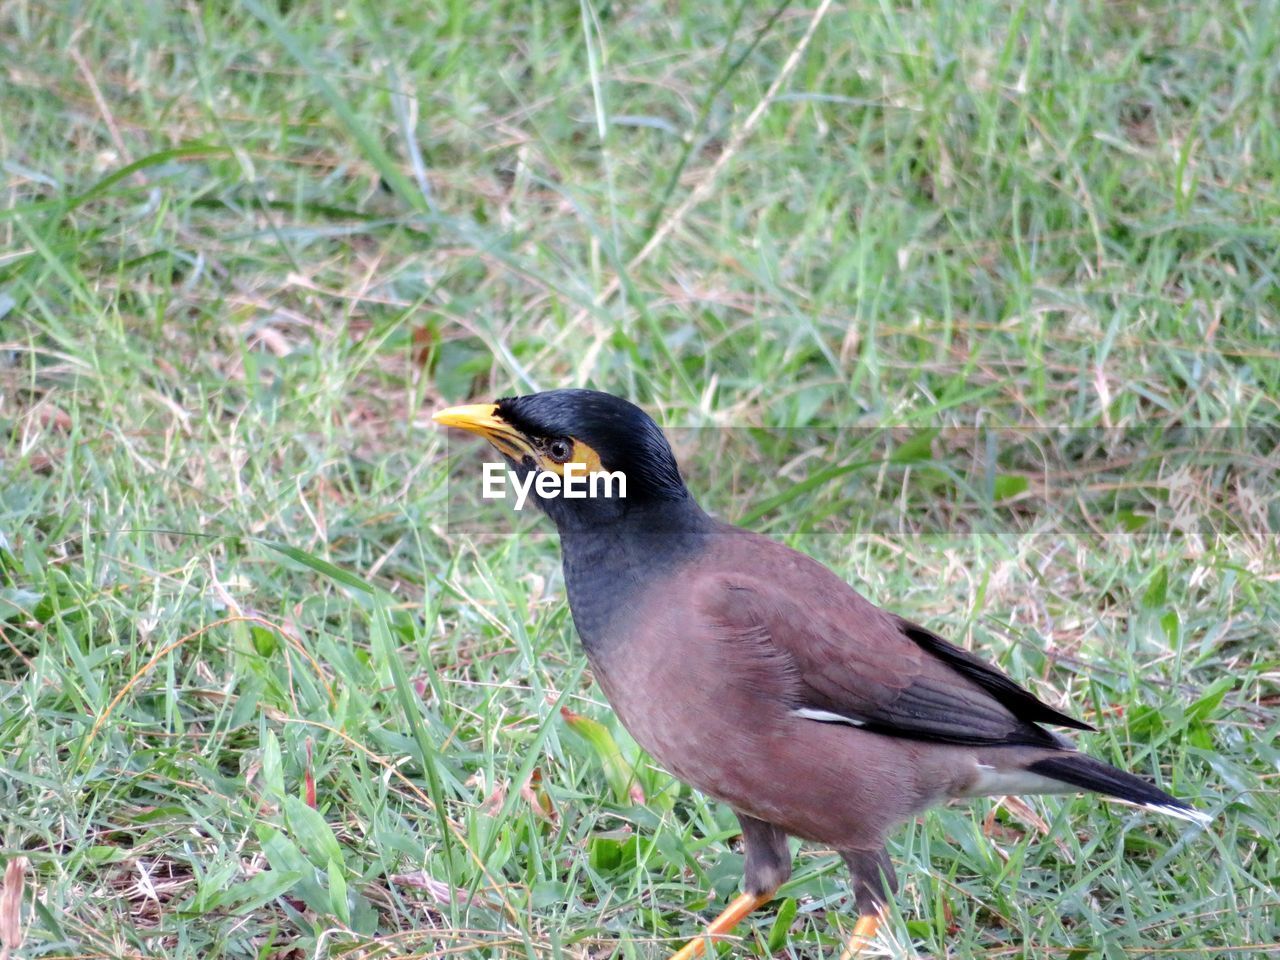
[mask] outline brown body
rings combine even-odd
[[[592,658],[592,668],[613,709],[636,740],[679,779],[753,817],[775,824],[791,835],[839,847],[881,844],[887,831],[936,802],[966,792],[978,773],[976,751],[968,764],[958,761],[955,746],[900,740],[839,723],[814,721],[793,713],[797,677],[788,654],[731,603],[734,589],[759,590],[761,583],[785,592],[802,583],[807,600],[800,604],[814,629],[844,638],[849,660],[875,657],[866,638],[898,631],[891,619],[810,558],[766,538],[745,534],[714,537],[709,551],[690,568],[679,568],[651,583],[636,605],[647,613],[626,625],[618,639],[629,652],[625,658]],[[807,802],[798,806],[794,799],[801,790]]]
[[[854,864],[859,853],[887,868],[882,849],[888,832],[931,806],[952,798],[982,794],[983,772],[1013,771],[1062,749],[1019,745],[961,745],[895,737],[839,722],[822,722],[795,712],[813,688],[805,667],[816,658],[834,667],[826,679],[850,698],[885,697],[927,675],[990,704],[985,692],[905,637],[900,619],[871,604],[818,562],[768,538],[724,526],[695,559],[650,580],[613,621],[616,632],[602,656],[589,656],[596,678],[625,727],[671,774],[750,818],[775,827],[782,833],[832,846]],[[860,900],[870,904],[880,899],[879,877],[855,876]],[[758,893],[781,882],[776,864],[757,879],[748,866],[748,889]],[[850,672],[858,679],[854,691],[839,686]],[[1045,782],[1047,792],[1067,792],[1072,787]],[[626,656],[609,656],[609,651],[626,649]]]

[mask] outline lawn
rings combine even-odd
[[[669,429],[703,506],[812,552],[873,599],[987,656],[1044,698],[1100,726],[1080,741],[1094,755],[1147,775],[1216,816],[1207,830],[1085,797],[956,803],[900,830],[889,849],[904,886],[876,955],[969,958],[1245,957],[1280,954],[1280,159],[1280,3],[867,2],[777,8],[713,3],[211,2],[0,0],[0,864],[28,861],[17,930],[0,914],[0,944],[17,958],[664,957],[736,892],[743,864],[732,815],[649,765],[611,716],[580,657],[548,528],[504,511],[468,513],[482,458],[429,422],[440,405],[574,384],[629,395]],[[743,926],[732,956],[829,957],[854,919],[836,854],[805,844],[778,902]]]

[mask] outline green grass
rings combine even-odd
[[[890,851],[904,881],[890,933],[906,955],[965,957],[1236,957],[1274,953],[1279,940],[1280,516],[1274,447],[1280,420],[1280,5],[1110,3],[833,4],[774,100],[747,123],[807,31],[815,8],[664,4],[103,3],[10,2],[0,10],[0,860],[30,859],[22,957],[655,957],[694,933],[740,882],[732,816],[638,758],[582,667],[550,536],[473,534],[446,520],[458,498],[430,412],[441,403],[581,383],[633,396],[667,426],[705,428],[682,449],[706,505],[811,551],[876,599],[990,656],[1054,703],[1066,697],[1104,729],[1081,739],[1094,754],[1150,775],[1218,816],[1206,833],[1084,797],[1029,801],[1048,830],[985,801],[940,809],[896,834]],[[853,918],[834,853],[806,844],[781,906],[745,924],[735,956],[827,957]],[[1084,430],[1112,440],[1061,459],[1042,488],[1026,450],[984,471],[944,431],[986,426]],[[1068,475],[1077,455],[1103,472]]]

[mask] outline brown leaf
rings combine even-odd
[[[1011,828],[999,826],[995,821],[996,812],[1002,805],[1015,820],[1041,837],[1046,836],[1050,833],[1050,826],[1032,807],[1017,796],[1005,796],[991,809],[984,822],[984,833],[994,840],[1002,836],[1011,843],[1016,839]],[[1065,842],[1060,838],[1054,842],[1065,860],[1074,864],[1074,859]],[[1003,858],[1007,860],[1007,856],[997,845],[997,850]]]
[[[72,428],[72,421],[70,416],[61,408],[49,403],[40,403],[32,412],[33,417],[41,427],[62,433],[69,433]]]
[[[419,367],[425,367],[430,356],[434,340],[434,335],[432,329],[424,324],[413,329],[411,336],[412,342],[412,359],[414,364]]]
[[[548,600],[546,587],[547,583],[545,578],[535,573],[529,573],[523,579],[529,584],[528,603],[528,615],[531,620],[536,619],[538,612],[537,608]]]
[[[24,882],[28,864],[27,858],[19,856],[10,861],[5,871],[3,885],[0,889],[0,960],[8,960],[11,951],[20,948],[23,942],[23,932],[21,924],[21,907],[24,897]]]
[[[1033,808],[1020,798],[1015,796],[1006,796],[1003,800],[1003,806],[1020,822],[1032,828],[1041,836],[1047,836],[1050,831],[1049,825]]]
[[[313,809],[317,809],[316,785],[313,767],[313,749],[311,737],[307,737],[305,741],[306,759],[306,765],[304,773],[305,799],[306,804]]]
[[[542,786],[542,775],[540,769],[535,767],[526,783],[522,786],[520,791],[521,797],[529,803],[536,815],[553,822],[559,817],[546,790]]]
[[[490,816],[497,816],[502,810],[507,794],[507,785],[505,781],[497,784],[482,803],[480,809],[483,814]]]
[[[471,898],[463,892],[454,890],[448,883],[437,879],[420,870],[407,873],[394,874],[387,877],[391,882],[426,891],[438,904],[447,905],[455,901],[465,906],[472,902]]]
[[[277,357],[284,357],[293,352],[293,347],[284,333],[280,330],[270,326],[264,325],[257,328],[250,333],[247,344],[251,348],[261,345]]]

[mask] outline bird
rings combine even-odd
[[[1053,726],[1088,732],[1096,728],[1044,702],[993,665],[915,622],[876,606],[819,561],[766,536],[722,522],[703,510],[686,485],[669,442],[652,418],[627,399],[591,389],[559,389],[442,409],[432,419],[487,439],[558,531],[569,610],[593,675],[625,729],[673,776],[731,808],[739,822],[745,855],[743,892],[670,960],[691,960],[772,898],[791,873],[790,836],[835,848],[848,870],[858,917],[843,957],[853,956],[874,940],[898,883],[885,843],[891,831],[934,805],[961,798],[1088,791],[1204,826],[1210,816],[1143,779],[1082,753]],[[566,495],[584,475],[616,478],[611,489],[600,483],[592,496]]]

